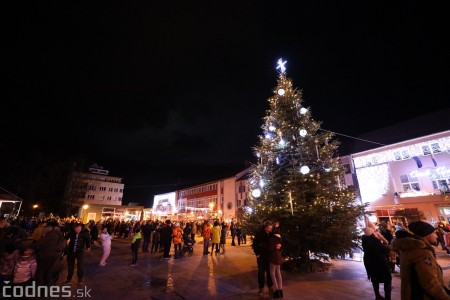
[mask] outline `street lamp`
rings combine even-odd
[[[39,207],[37,206],[39,205],[35,204],[33,206],[33,219],[35,215],[35,209]]]

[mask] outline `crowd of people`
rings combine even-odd
[[[376,300],[391,300],[392,280],[392,273],[396,273],[395,266],[400,266],[401,290],[401,300],[418,299],[450,299],[450,291],[444,283],[442,270],[437,261],[435,247],[441,246],[448,254],[450,247],[450,234],[450,228],[440,221],[436,227],[426,222],[420,221],[415,221],[405,225],[400,222],[393,224],[382,222],[377,226],[366,219],[367,226],[363,228],[362,245],[364,253],[364,263],[368,277],[372,284]],[[383,284],[384,296],[379,292],[380,284]]]
[[[215,220],[209,220],[194,222],[179,222],[146,220],[146,221],[103,220],[96,222],[92,220],[85,224],[74,218],[39,220],[35,218],[29,218],[7,219],[3,217],[0,220],[0,265],[2,281],[10,281],[14,284],[28,285],[33,279],[39,285],[54,285],[60,277],[63,269],[67,266],[67,277],[63,284],[70,285],[76,269],[78,284],[83,284],[84,268],[84,255],[97,246],[102,248],[102,255],[99,261],[99,267],[105,267],[111,252],[111,244],[113,239],[128,239],[131,246],[131,261],[130,266],[135,267],[138,261],[138,253],[150,252],[155,257],[168,260],[172,257],[178,259],[193,253],[193,247],[196,242],[196,234],[204,240],[204,254],[218,255],[226,253],[226,237],[231,234],[233,241],[232,245],[246,243],[246,235],[244,230],[234,221],[229,224]],[[171,247],[173,243],[173,252],[171,255]]]
[[[216,220],[208,220],[193,222],[151,221],[135,221],[103,220],[96,222],[92,220],[85,224],[76,219],[64,219],[32,220],[18,219],[10,220],[0,217],[0,255],[1,285],[8,281],[15,285],[28,286],[32,280],[38,285],[55,285],[66,267],[68,275],[63,284],[70,285],[76,268],[77,284],[83,284],[84,270],[84,255],[96,246],[103,248],[98,267],[105,267],[111,252],[112,239],[124,239],[129,241],[131,250],[131,268],[138,264],[138,254],[149,252],[153,257],[165,260],[182,258],[193,253],[193,247],[199,236],[203,242],[203,255],[224,255],[226,251],[226,238],[230,235],[232,247],[247,243],[246,231],[235,222],[227,223]],[[407,225],[400,223],[390,224],[383,222],[376,225],[366,220],[367,227],[363,228],[362,243],[364,254],[364,264],[368,277],[372,284],[376,300],[391,299],[392,281],[392,273],[396,273],[396,266],[400,267],[402,299],[450,299],[450,292],[443,282],[442,270],[437,262],[435,248],[439,246],[450,255],[450,226],[440,222],[434,226],[422,221],[416,221]],[[259,287],[258,293],[262,296],[267,293],[274,298],[283,298],[283,282],[280,268],[283,262],[283,258],[281,250],[282,240],[279,222],[265,221],[260,230],[254,234],[251,245],[258,268],[257,280]],[[384,296],[379,292],[380,284],[383,284]]]

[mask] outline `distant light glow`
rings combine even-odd
[[[273,132],[274,131],[276,130],[276,127],[272,125],[270,125],[269,128],[269,130]]]
[[[278,95],[283,96],[285,94],[285,90],[281,88],[281,89],[278,90]]]
[[[262,155],[258,152],[257,151],[256,155],[258,158]]]
[[[272,137],[273,136],[269,133],[266,133],[265,136],[266,139],[271,139]]]
[[[278,156],[276,159],[276,163],[279,164],[280,164],[280,160]]]
[[[280,147],[284,147],[286,143],[283,139],[280,139],[279,144]]]
[[[324,167],[324,171],[326,172],[330,172],[332,169],[329,167]]]
[[[260,187],[263,188],[265,185],[264,181],[261,179],[259,182]]]
[[[277,63],[278,65],[276,69],[280,69],[281,74],[284,74],[286,70],[285,63],[286,65],[287,61],[283,61],[280,57],[280,59],[278,59]]]
[[[300,114],[304,115],[305,114],[309,111],[305,108],[303,106],[300,110]]]
[[[307,166],[303,166],[300,168],[300,172],[304,175],[308,174],[310,172],[310,168]]]
[[[301,137],[305,137],[307,135],[307,131],[304,129],[300,129],[299,133]]]
[[[252,214],[253,210],[251,207],[247,207],[245,208],[248,214]]]
[[[261,190],[259,189],[254,189],[252,192],[252,196],[256,198],[259,198],[261,195]]]

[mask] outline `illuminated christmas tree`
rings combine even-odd
[[[285,62],[278,60],[278,67],[280,73],[277,86],[274,90],[274,95],[268,99],[270,107],[263,120],[263,133],[259,138],[259,144],[253,148],[258,161],[249,180],[250,190],[250,205],[244,213],[244,221],[250,229],[253,225],[260,226],[264,220],[279,220],[283,242],[283,252],[287,260],[309,262],[312,255],[323,258],[334,257],[350,253],[359,237],[356,220],[364,215],[364,206],[355,204],[355,194],[352,188],[347,188],[344,183],[344,171],[337,156],[338,141],[333,138],[333,133],[319,129],[321,124],[312,118],[310,108],[302,106],[302,96],[300,91],[293,87],[292,80],[285,76]]]

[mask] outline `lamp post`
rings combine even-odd
[[[82,206],[82,207],[81,222],[84,223],[83,221],[84,215],[84,210],[86,210],[89,206],[86,204]]]
[[[33,219],[35,215],[35,209],[39,207],[37,206],[39,205],[35,204],[33,206]]]

